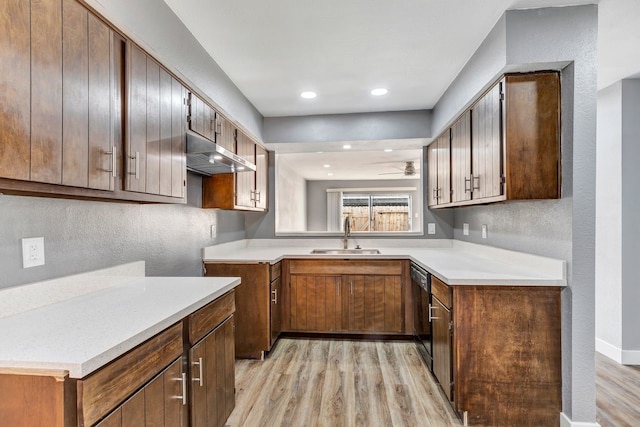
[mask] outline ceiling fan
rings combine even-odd
[[[405,176],[412,176],[416,175],[417,170],[415,166],[414,165],[414,161],[406,161],[404,167],[405,168],[397,167],[395,168],[399,170],[399,172],[390,172],[380,173],[377,175],[391,175],[402,174]]]

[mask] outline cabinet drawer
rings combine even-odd
[[[92,425],[120,404],[130,395],[158,374],[183,353],[182,321],[167,329],[84,379],[77,381],[78,425],[84,426]]]
[[[232,290],[223,295],[189,316],[188,320],[189,334],[189,343],[192,345],[196,343],[227,318],[235,312],[235,292]]]
[[[270,265],[270,281],[272,282],[279,278],[281,275],[281,261],[277,263],[272,265]]]
[[[432,275],[431,278],[431,290],[433,295],[445,306],[451,310],[452,304],[452,295],[451,288],[439,279]]]
[[[401,275],[403,271],[403,261],[387,260],[345,260],[326,259],[322,260],[290,260],[289,269],[290,274],[306,274],[329,275]]]

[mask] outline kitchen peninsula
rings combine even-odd
[[[56,427],[100,425],[105,427],[127,425],[149,425],[174,426],[187,425],[187,417],[191,414],[191,426],[222,426],[234,407],[234,366],[233,337],[234,289],[241,281],[237,278],[144,277],[145,262],[136,262],[107,269],[0,290],[0,396],[0,415],[5,425],[44,425]]]
[[[212,246],[202,249],[206,275],[243,275],[242,283],[237,289],[238,330],[236,348],[247,357],[263,357],[280,333],[344,335],[397,338],[415,335],[416,295],[408,276],[409,264],[419,266],[431,274],[431,289],[434,303],[428,310],[435,320],[449,316],[439,334],[435,322],[433,328],[433,373],[462,420],[472,425],[558,425],[561,405],[560,296],[566,281],[566,263],[562,261],[453,240],[353,239],[362,249],[326,251],[339,243],[329,239],[255,239]]]

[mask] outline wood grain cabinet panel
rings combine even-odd
[[[263,263],[253,264],[205,263],[205,276],[241,277],[241,284],[234,289],[236,314],[235,319],[236,336],[235,345],[236,356],[240,358],[261,359],[266,351],[271,350],[271,330],[270,265]]]
[[[285,260],[283,290],[284,312],[283,329],[288,331],[338,333],[377,333],[402,334],[406,332],[405,325],[413,325],[413,317],[410,286],[404,284],[408,279],[408,264],[403,261],[376,260]]]
[[[186,185],[185,144],[185,111],[183,107],[185,91],[180,83],[152,58],[133,43],[129,43],[129,117],[129,142],[126,154],[126,190],[156,195],[168,196],[184,200],[184,189]]]
[[[428,206],[433,206],[449,204],[451,200],[451,164],[450,141],[450,131],[447,129],[444,133],[437,137],[435,141],[427,147],[428,185]]]
[[[451,181],[452,199],[447,201],[438,190],[444,188],[441,181],[448,179],[439,172],[444,165],[440,162],[440,136],[427,149],[428,179],[428,205],[431,208],[460,206],[473,204],[499,202],[507,200],[552,199],[561,197],[560,132],[560,73],[553,71],[507,75],[479,97],[473,104],[443,135],[451,132]]]
[[[473,189],[473,178],[471,175],[471,113],[467,111],[452,125],[451,130],[451,202],[453,203],[470,200]]]
[[[63,8],[65,17],[65,33],[72,32],[80,44],[87,39],[86,27],[70,25],[70,16],[77,18],[79,14],[78,5],[58,0],[40,0],[31,2],[31,101],[27,97],[19,102],[27,104],[31,103],[31,167],[30,176],[22,178],[45,183],[60,184],[62,180],[63,137]],[[65,55],[65,68],[69,68],[70,62],[67,57],[72,55]],[[73,51],[71,43],[65,42],[64,48]],[[29,10],[28,5],[23,8]]]
[[[348,295],[348,331],[355,332],[398,333],[403,332],[402,305],[402,287],[401,276],[383,276],[364,275],[360,276],[345,276],[349,290]]]
[[[30,8],[26,7],[24,0],[3,0],[0,4],[0,25],[3,29],[0,33],[0,85],[3,89],[0,93],[0,177],[24,180],[30,179],[31,137],[31,103],[31,65]]]
[[[454,377],[453,370],[453,351],[451,322],[452,318],[451,310],[448,308],[434,295],[432,299],[431,311],[432,315],[432,346],[433,372],[435,376],[449,400],[453,400],[453,381]]]
[[[343,330],[341,277],[337,276],[303,275],[292,275],[290,279],[290,317],[289,324],[291,330],[309,332],[334,332]]]
[[[453,290],[453,316],[455,368],[455,407],[460,413],[467,412],[469,425],[487,426],[498,425],[536,425],[555,426],[559,425],[558,413],[562,410],[561,386],[561,321],[560,288],[550,287],[464,286],[456,286]],[[434,347],[434,371],[436,357]]]
[[[163,371],[96,425],[98,427],[138,427],[142,426],[165,427],[179,427],[186,426],[186,406],[183,402],[182,395],[184,393],[183,378],[182,358],[179,358]]]
[[[198,343],[190,349],[189,354],[192,387],[191,400],[192,409],[191,414],[191,427],[218,427],[223,425],[235,406],[235,388],[234,320],[232,315]]]
[[[203,178],[202,208],[215,208],[233,210],[264,211],[268,210],[268,192],[267,188],[268,166],[268,152],[240,130],[234,129],[236,154],[257,165],[258,170],[232,173],[216,174],[209,177]]]

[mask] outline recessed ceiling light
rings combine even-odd
[[[343,149],[351,149],[351,145],[347,144],[345,144],[344,146],[343,144]]]
[[[320,154],[324,153],[322,152],[324,151],[318,151],[315,153]]]
[[[391,152],[394,150],[390,149],[384,149],[384,152]]]
[[[371,91],[371,94],[375,96],[382,96],[387,94],[388,92],[388,90],[384,88],[376,88]]]
[[[328,176],[333,176],[333,173],[328,173]]]
[[[323,168],[330,168],[330,166],[331,165],[327,164],[322,165],[325,167]]]
[[[312,99],[316,97],[317,95],[315,92],[311,91],[305,91],[300,94],[300,96],[303,98],[308,99]]]

